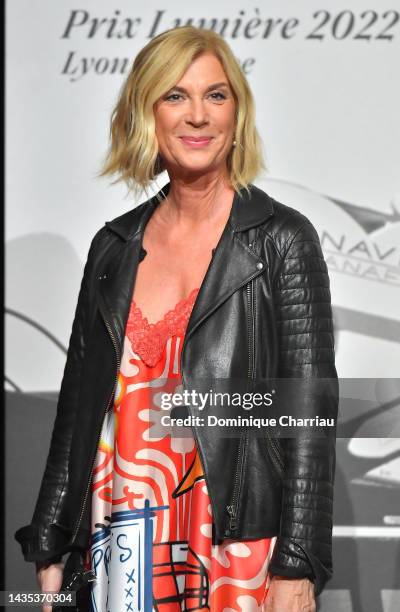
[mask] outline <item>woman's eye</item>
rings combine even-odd
[[[174,101],[178,100],[181,96],[182,95],[177,93],[173,93],[168,95],[167,95],[165,99],[169,101]]]
[[[221,92],[213,92],[212,94],[211,92],[211,97],[216,100],[222,100],[226,99],[226,95]]]

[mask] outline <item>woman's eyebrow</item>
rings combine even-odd
[[[226,82],[217,82],[207,87],[206,92],[207,92],[214,89],[222,87],[226,87],[229,88],[229,84]],[[180,86],[175,86],[170,89],[170,91],[177,91],[183,93],[187,93],[186,89]]]

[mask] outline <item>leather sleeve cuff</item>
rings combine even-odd
[[[59,559],[64,554],[70,550],[69,544],[70,536],[55,524],[51,524],[45,527],[33,524],[30,524],[19,529],[15,532],[14,537],[16,541],[20,543],[25,561],[30,562],[39,562],[46,561],[50,559]]]
[[[303,546],[293,540],[288,540],[287,538],[279,539],[273,554],[269,568],[270,575],[277,575],[289,577],[306,577],[314,582],[315,592],[316,597],[320,595],[324,588],[326,583],[332,576],[332,572],[331,567],[324,566],[319,558],[318,558]]]
[[[281,576],[291,578],[308,578],[314,582],[315,582],[315,577],[311,569],[306,567],[290,567],[286,568],[275,565],[270,565],[269,570],[270,574],[274,576]]]

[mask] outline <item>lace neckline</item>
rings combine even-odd
[[[134,299],[132,299],[131,307],[136,310],[141,319],[150,327],[153,327],[158,325],[169,318],[171,314],[178,310],[180,310],[183,304],[187,302],[191,302],[199,290],[199,288],[194,288],[188,295],[177,302],[173,308],[169,310],[164,314],[162,318],[155,322],[149,324],[148,318],[144,316],[142,311],[140,307],[136,303]]]
[[[196,297],[200,287],[193,289],[188,296],[176,303],[175,307],[167,311],[161,319],[153,323],[148,323],[148,318],[144,316],[140,308],[132,298],[128,320],[127,323],[126,334],[130,341],[134,351],[147,365],[152,366],[156,365],[161,358],[167,341],[172,336],[184,334]]]

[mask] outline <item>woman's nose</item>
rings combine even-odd
[[[193,99],[190,103],[190,108],[186,118],[187,122],[197,126],[202,125],[208,122],[208,118],[206,109],[204,101],[200,99]]]

